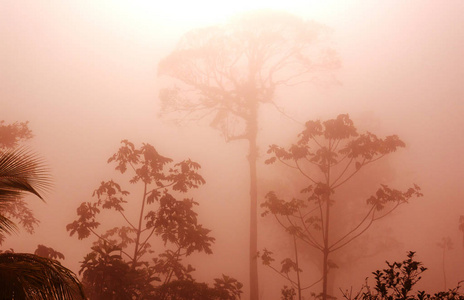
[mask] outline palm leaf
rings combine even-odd
[[[22,192],[28,192],[34,194],[42,199],[39,191],[46,190],[50,187],[50,179],[48,171],[44,166],[43,161],[36,155],[24,148],[20,148],[0,153],[0,198],[6,199],[4,198],[17,196]]]
[[[34,154],[24,148],[20,148],[0,153],[0,233],[10,233],[16,229],[15,224],[2,214],[9,202],[14,201],[24,192],[29,192],[43,199],[39,192],[47,190],[51,184],[49,174],[44,165],[43,161]]]
[[[16,231],[17,227],[15,223],[8,218],[0,214],[0,234],[6,233],[10,234],[9,233]]]
[[[0,299],[23,299],[27,300],[50,299],[60,300],[71,299],[85,299],[81,284],[73,272],[61,265],[58,261],[31,254],[0,253]],[[42,199],[40,192],[47,190],[50,186],[49,172],[45,169],[43,161],[34,154],[23,148],[0,153],[0,233],[9,233],[15,228],[15,224],[2,214],[11,201],[17,201],[19,196],[24,192],[32,193]]]
[[[80,283],[75,274],[55,260],[41,257],[36,255],[23,253],[2,253],[0,256],[0,299],[23,299],[27,300],[44,299],[53,299],[57,300],[74,299],[85,299],[84,293]]]

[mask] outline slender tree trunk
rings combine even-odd
[[[322,271],[322,298],[323,300],[327,300],[327,288],[329,269],[329,252],[330,254],[329,247],[329,228],[330,220],[329,222],[330,216],[330,201],[329,196],[327,196],[325,201],[326,201],[325,215],[324,238],[324,246],[323,251],[324,255]]]
[[[330,251],[329,250],[329,235],[330,213],[330,191],[327,191],[328,194],[324,196],[325,200],[326,208],[325,216],[324,237],[323,260],[323,290],[322,294],[323,300],[327,300],[328,292],[328,274],[329,270],[328,261]],[[330,186],[330,163],[327,167],[327,179],[326,184],[328,189]],[[330,150],[330,145],[329,148]]]
[[[248,156],[250,175],[250,253],[249,251],[250,259],[250,300],[259,300],[258,272],[257,259],[257,206],[257,155],[257,105],[252,107],[248,124],[249,156]]]
[[[327,298],[327,292],[328,274],[328,258],[329,254],[328,247],[324,247],[323,252],[323,289],[322,294],[323,298],[321,299],[326,300]]]
[[[297,236],[293,235],[294,244],[295,258],[297,279],[298,295],[298,300],[301,300],[302,298],[301,292],[300,273],[298,253],[296,238],[296,237]]]
[[[335,288],[336,290],[335,283],[337,273],[334,269],[333,271],[330,271],[330,276],[327,277],[327,282],[328,280],[327,287],[327,294],[332,296],[333,295],[335,294]],[[332,260],[333,258],[333,256],[330,252],[329,255],[330,256]]]
[[[446,242],[444,242],[444,245],[442,257],[443,276],[444,280],[444,290],[446,290],[447,284],[446,274],[445,263],[445,256],[446,246]]]
[[[140,214],[138,222],[138,226],[137,231],[135,244],[134,251],[134,255],[132,259],[132,269],[135,269],[138,258],[138,254],[140,242],[140,238],[142,230],[142,225],[144,210],[147,192],[147,184],[148,183],[144,182],[144,193],[143,195],[141,207]]]

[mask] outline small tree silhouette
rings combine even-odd
[[[297,142],[287,149],[274,145],[269,146],[268,153],[273,156],[266,161],[267,165],[278,161],[300,173],[310,183],[301,190],[304,199],[281,200],[273,190],[266,195],[266,201],[260,206],[264,208],[263,216],[270,214],[274,216],[277,221],[294,239],[294,246],[296,261],[289,259],[282,261],[282,270],[273,269],[287,279],[297,291],[300,300],[302,290],[322,281],[322,293],[318,296],[325,300],[329,298],[327,285],[329,270],[338,267],[330,258],[331,253],[344,247],[369,229],[374,222],[385,217],[395,210],[400,205],[408,202],[410,198],[422,196],[419,186],[415,185],[405,191],[393,189],[383,183],[375,194],[366,200],[368,208],[362,218],[350,228],[346,225],[344,233],[336,237],[330,229],[333,220],[337,218],[332,208],[339,201],[345,200],[342,195],[336,194],[337,189],[346,183],[368,165],[406,145],[395,134],[382,139],[369,132],[359,135],[348,115],[342,114],[335,118],[324,122],[316,121],[308,121],[304,129],[298,136]],[[301,269],[298,260],[297,240],[318,250],[322,253],[322,275],[320,279],[306,287],[302,287],[299,280]],[[262,259],[265,265],[271,266],[271,251],[265,250]],[[290,279],[289,271],[296,272],[296,279]]]
[[[160,155],[151,144],[143,144],[139,149],[127,140],[123,140],[120,149],[108,159],[108,163],[116,163],[115,170],[121,173],[131,173],[130,184],[139,184],[142,194],[134,197],[113,180],[103,181],[93,194],[96,199],[92,202],[83,202],[77,209],[78,219],[66,226],[71,236],[76,234],[79,239],[88,238],[91,234],[97,238],[91,251],[82,261],[80,273],[92,299],[121,299],[144,298],[165,299],[165,287],[175,281],[194,281],[191,272],[195,270],[191,265],[183,265],[182,260],[194,253],[202,252],[212,254],[211,246],[215,239],[210,236],[210,230],[199,224],[194,207],[199,204],[190,198],[178,198],[191,189],[197,188],[206,182],[198,172],[200,165],[188,159],[174,164],[172,159]],[[110,212],[112,219],[119,218],[122,224],[103,232],[99,232],[102,210]],[[228,284],[236,288],[227,299],[234,299],[240,295],[241,283],[236,281]],[[138,205],[139,210],[138,217],[131,219],[127,212],[128,205],[133,206]],[[162,245],[156,256],[148,261],[147,256],[154,256],[153,244]],[[218,281],[223,282],[224,278]]]
[[[441,248],[442,248],[442,267],[444,282],[444,288],[446,291],[447,286],[446,271],[445,260],[445,256],[446,252],[453,249],[453,245],[452,241],[450,237],[443,237],[441,242],[437,243],[437,246]]]

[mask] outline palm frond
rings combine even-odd
[[[6,233],[7,234],[11,234],[11,233],[16,231],[17,229],[17,227],[15,223],[8,218],[4,216],[0,213],[0,234]],[[1,241],[0,243],[1,245]]]
[[[5,152],[0,152],[0,201],[14,197],[16,197],[23,192],[28,192],[33,194],[44,200],[39,192],[46,191],[51,185],[49,173],[45,166],[43,160],[33,153],[25,148],[12,149]]]
[[[71,299],[85,299],[82,287],[75,274],[55,260],[46,258],[31,254],[11,253],[0,253],[0,299],[23,299],[27,300],[44,299],[54,299],[58,300]],[[0,152],[0,233],[9,233],[16,228],[15,224],[2,213],[7,210],[12,201],[17,201],[23,192],[31,193],[43,200],[41,192],[46,191],[51,185],[49,173],[43,161],[36,155],[24,148]]]
[[[0,253],[0,299],[23,299],[27,300],[46,299],[54,299],[58,300],[73,299],[85,299],[84,293],[81,285],[75,274],[55,260],[41,257],[36,255],[24,253]]]
[[[45,166],[44,162],[36,155],[24,148],[20,148],[13,150],[9,150],[5,152],[0,152],[0,233],[4,233],[9,234],[16,229],[16,225],[2,213],[7,209],[9,203],[18,199],[22,192],[29,192],[43,199],[39,192],[46,191],[51,185],[49,173]]]

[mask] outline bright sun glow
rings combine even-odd
[[[184,0],[179,0],[160,2],[146,0],[144,1],[138,1],[129,3],[124,1],[120,3],[127,5],[131,5],[142,11],[149,12],[156,12],[157,15],[166,19],[181,21],[215,22],[241,12],[258,9],[263,9],[294,10],[305,6],[309,6],[310,1],[298,0],[283,1],[281,0],[237,0],[233,1],[203,0],[194,1]]]
[[[200,0],[196,1],[188,0],[167,0],[163,2],[159,1],[147,0],[130,1],[124,0],[99,1],[97,10],[110,18],[112,23],[119,23],[123,28],[132,27],[137,27],[140,32],[144,30],[152,30],[154,26],[170,26],[162,29],[166,31],[206,26],[220,23],[237,14],[252,10],[265,9],[282,10],[316,19],[323,16],[326,10],[330,7],[334,8],[333,1],[307,0],[239,0],[230,1],[208,0]],[[95,2],[91,5],[96,5]]]

